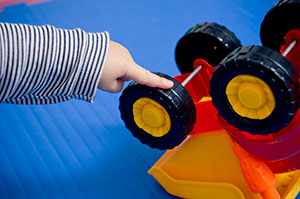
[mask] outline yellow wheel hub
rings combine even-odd
[[[167,111],[164,109],[165,108],[155,101],[149,98],[144,97],[139,99],[133,104],[133,114],[134,120],[137,126],[145,131],[155,137],[160,137],[168,133],[171,127],[171,121]]]
[[[229,102],[232,107],[236,113],[243,117],[246,117],[252,119],[264,119],[271,114],[275,107],[275,98],[273,93],[271,89],[264,81],[259,78],[255,77],[256,76],[242,74],[235,77],[229,82],[226,88],[226,94]]]

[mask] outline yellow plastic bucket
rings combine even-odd
[[[239,161],[232,150],[232,141],[228,134],[223,130],[213,132],[196,134],[187,138],[182,144],[175,148],[166,152],[148,172],[151,175],[162,185],[166,191],[172,195],[183,198],[228,199],[258,199],[262,197],[258,194],[252,193],[248,187],[244,179],[240,168]],[[280,198],[291,199],[296,197],[300,188],[300,170],[286,173],[277,174],[275,187],[281,196]]]

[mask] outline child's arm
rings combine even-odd
[[[120,91],[123,80],[133,79],[148,85],[162,87],[156,83],[164,80],[152,75],[148,75],[147,71],[144,75],[139,75],[143,69],[133,63],[135,61],[125,62],[131,54],[124,55],[124,47],[118,48],[114,48],[119,45],[109,41],[109,36],[107,32],[99,33],[87,33],[79,29],[71,30],[58,29],[51,26],[34,26],[18,24],[0,23],[0,102],[20,104],[46,104],[60,102],[73,98],[82,99],[91,102],[94,100],[97,87],[110,92],[115,92]],[[103,74],[100,81],[101,72]],[[119,83],[114,83],[114,79]],[[168,86],[162,86],[164,89]]]

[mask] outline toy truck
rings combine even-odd
[[[193,26],[178,42],[175,51],[176,62],[182,74],[173,78],[161,73],[156,73],[173,81],[175,86],[168,90],[153,88],[133,82],[128,85],[121,95],[119,109],[123,120],[127,128],[143,143],[153,148],[164,149],[169,149],[148,172],[171,194],[183,198],[216,198],[229,199],[242,198],[257,199],[296,198],[300,188],[300,113],[299,109],[300,37],[300,0],[281,0],[267,13],[261,25],[260,36],[263,46],[243,46],[234,34],[224,26],[214,23],[204,23]]]

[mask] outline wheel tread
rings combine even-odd
[[[161,89],[148,87],[144,85],[139,84],[133,81],[124,90],[120,98],[119,110],[120,110],[122,120],[124,121],[126,128],[130,130],[133,136],[140,140],[140,142],[149,146],[152,148],[155,148],[163,150],[166,149],[170,149],[176,146],[182,142],[193,128],[196,118],[196,112],[194,104],[191,97],[187,91],[181,84],[174,79],[164,74],[160,73],[155,73],[160,76],[164,77],[173,81],[174,85],[172,89],[168,90]],[[159,101],[169,112],[168,112],[170,117],[175,119],[176,122],[172,122],[171,128],[170,132],[166,135],[162,137],[158,138],[148,135],[145,136],[142,129],[138,128],[130,116],[132,111],[129,107],[131,103],[133,104],[135,98],[144,97],[149,97],[154,99],[161,100]],[[134,99],[130,98],[134,95]],[[171,111],[172,115],[170,115]]]
[[[214,106],[216,107],[220,115],[226,119],[228,123],[235,126],[242,131],[246,131],[252,134],[261,134],[265,135],[271,133],[275,133],[285,126],[284,125],[289,123],[298,108],[298,91],[299,84],[298,82],[299,76],[293,65],[279,53],[269,48],[257,46],[247,46],[241,48],[241,49],[225,58],[215,70],[210,81],[210,92]],[[224,92],[225,87],[230,80],[230,78],[242,73],[259,75],[264,81],[268,79],[272,82],[272,85],[280,85],[280,89],[275,88],[276,92],[277,100],[283,97],[285,100],[279,100],[283,110],[284,108],[283,115],[278,123],[274,124],[271,119],[265,119],[266,123],[256,120],[246,119],[233,113],[230,118],[228,115],[233,110],[230,108],[226,96],[219,94]],[[281,114],[279,107],[273,111]],[[223,75],[222,79],[220,79],[220,75]],[[271,114],[270,118],[275,117]],[[249,67],[249,65],[253,65],[253,67]]]
[[[233,33],[224,26],[220,25],[216,23],[210,23],[206,22],[204,23],[196,25],[189,30],[187,32],[178,42],[175,51],[175,57],[177,65],[181,73],[193,72],[193,65],[194,61],[198,58],[204,59],[213,66],[216,66],[225,56],[236,48],[241,46],[241,43],[235,35],[234,33]],[[218,50],[213,50],[214,45],[218,46]]]

